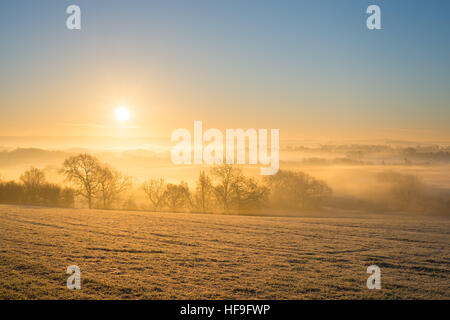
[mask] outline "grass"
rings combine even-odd
[[[0,204],[0,299],[450,299],[450,241],[450,219],[399,215],[359,215],[344,213],[292,218],[216,215],[177,213],[131,212],[29,207]],[[382,290],[368,290],[366,268],[373,264],[379,265],[382,275]],[[66,287],[68,265],[78,265],[81,269],[82,289],[70,291]]]

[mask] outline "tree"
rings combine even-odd
[[[64,161],[61,171],[64,175],[66,179],[74,185],[79,195],[80,195],[86,199],[90,208],[92,208],[93,201],[99,190],[99,181],[98,179],[100,164],[99,160],[93,156],[88,154],[79,154],[79,155],[68,158]]]
[[[55,206],[60,205],[61,193],[62,190],[61,187],[55,184],[46,183],[40,187],[40,203],[38,204],[44,205]]]
[[[178,185],[172,184],[168,184],[166,188],[165,194],[165,198],[169,207],[171,211],[176,211],[183,208],[190,203],[190,193],[187,183],[182,182]]]
[[[232,203],[237,209],[241,211],[243,210],[247,211],[260,209],[264,203],[268,195],[269,191],[267,187],[259,184],[255,179],[241,176],[232,184]]]
[[[224,211],[224,212],[228,212],[233,201],[233,192],[235,191],[233,186],[242,178],[242,170],[229,164],[223,164],[212,168],[211,173],[215,177],[216,183],[214,190],[217,201],[220,203]]]
[[[270,191],[270,199],[271,203],[275,208],[290,209],[299,210],[297,209],[314,208],[319,207],[327,200],[331,197],[332,191],[330,187],[324,182],[316,179],[306,173],[280,170],[277,174],[265,178],[268,187]]]
[[[59,202],[61,206],[66,207],[74,207],[75,201],[74,197],[75,193],[73,189],[67,188],[63,188],[60,194],[60,197]]]
[[[131,180],[129,176],[124,175],[120,172],[106,165],[103,165],[98,168],[98,175],[99,193],[102,200],[103,208],[110,208],[111,204],[118,198],[119,194],[128,189],[131,185]]]
[[[408,210],[406,211],[422,210],[428,206],[426,202],[427,197],[424,184],[417,176],[390,171],[377,173],[376,178],[381,185],[378,191],[381,193],[381,199],[391,210]]]
[[[164,206],[165,202],[165,184],[164,179],[148,179],[142,186],[142,188],[146,194],[151,203],[152,207],[156,210],[159,210]]]
[[[36,203],[39,199],[41,189],[44,184],[46,184],[46,180],[45,175],[43,171],[34,167],[32,167],[23,173],[20,177],[20,179],[24,185],[26,194],[27,194],[31,202],[32,203]]]
[[[8,203],[42,205],[56,206],[73,207],[74,203],[74,193],[72,189],[62,187],[58,185],[45,182],[45,177],[40,169],[31,168],[21,175],[22,184],[12,181],[5,183],[0,181],[0,203]]]
[[[10,182],[4,182],[0,183],[0,202],[3,203],[26,203],[27,201],[26,197],[25,196],[26,194],[24,185],[13,181],[8,181]]]
[[[196,188],[195,198],[195,202],[197,206],[201,211],[201,212],[205,212],[209,209],[213,199],[213,193],[214,191],[211,180],[207,173],[201,170],[199,177]]]

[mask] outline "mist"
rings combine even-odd
[[[301,208],[293,206],[280,207],[279,204],[287,200],[274,199],[273,195],[263,204],[236,211],[257,214],[301,215],[307,212],[322,212],[328,210],[345,210],[363,213],[390,212],[404,212],[414,214],[435,214],[448,215],[450,211],[450,154],[449,147],[444,145],[416,145],[415,147],[383,144],[373,145],[344,144],[310,145],[295,145],[284,143],[281,149],[280,170],[305,174],[330,188],[330,196],[319,206]],[[85,146],[74,148],[14,148],[8,145],[0,149],[0,176],[3,181],[19,181],[22,174],[31,167],[39,168],[45,175],[47,182],[67,187],[71,187],[60,173],[63,160],[81,153],[91,154],[102,162],[126,175],[130,178],[130,187],[122,193],[114,208],[152,210],[142,186],[148,179],[164,179],[166,184],[175,185],[183,182],[190,191],[195,192],[200,172],[211,172],[211,167],[203,165],[175,165],[171,163],[169,147],[156,144],[150,146],[123,148],[89,148]],[[257,166],[238,166],[243,175],[261,185],[266,185],[259,173]],[[76,201],[76,206],[83,206],[83,201]],[[180,208],[187,211],[192,209]]]

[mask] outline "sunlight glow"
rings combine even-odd
[[[129,120],[130,116],[130,114],[129,110],[125,107],[121,106],[123,107],[118,107],[115,111],[115,113],[114,113],[117,120],[121,122],[125,122],[125,121]]]

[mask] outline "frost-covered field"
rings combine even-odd
[[[259,299],[366,299],[370,298],[393,299],[450,299],[450,219],[399,215],[361,215],[346,213],[331,213],[308,217],[290,218],[142,212],[132,212],[46,208],[0,205],[0,299]],[[70,264],[81,267],[82,289],[70,291],[66,287],[66,269]],[[382,273],[382,290],[368,290],[366,268],[373,264],[379,265]]]

